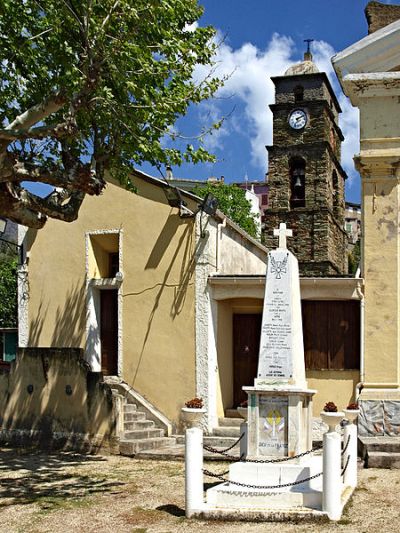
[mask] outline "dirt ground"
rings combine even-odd
[[[385,470],[369,469],[360,471],[359,485],[340,522],[323,524],[310,523],[235,523],[189,520],[184,517],[184,463],[178,462],[136,460],[117,456],[88,456],[71,453],[58,453],[50,454],[2,449],[0,453],[0,531],[9,533],[78,532],[148,533],[197,532],[255,532],[268,531],[282,533],[296,531],[343,531],[359,533],[377,531],[384,533],[398,531],[399,509],[398,498],[400,490],[400,470]],[[226,463],[208,463],[205,467],[216,472],[226,470]],[[214,482],[209,477],[205,481]]]

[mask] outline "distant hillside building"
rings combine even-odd
[[[354,246],[361,237],[361,205],[356,203],[346,202],[345,207],[345,229],[348,236],[350,249]]]

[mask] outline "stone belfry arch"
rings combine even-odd
[[[347,273],[347,238],[344,228],[344,186],[346,175],[340,163],[342,135],[338,122],[340,107],[326,74],[318,71],[309,51],[304,54],[304,61],[289,68],[284,75],[271,78],[275,86],[275,103],[270,106],[273,114],[273,146],[266,146],[269,156],[269,205],[265,212],[264,242],[268,248],[274,248],[272,229],[285,222],[294,232],[289,248],[298,257],[300,272],[303,276],[338,275]]]

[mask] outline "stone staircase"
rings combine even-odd
[[[210,435],[204,435],[204,444],[216,448],[228,448],[238,440],[240,436],[240,426],[243,420],[237,413],[236,409],[229,409],[225,412],[226,416],[218,419],[218,426],[213,429]],[[238,443],[232,450],[232,454],[239,453],[240,446]]]
[[[382,436],[374,437],[363,437],[359,437],[359,454],[364,461],[364,466],[367,468],[379,468],[396,469],[400,468],[400,437],[389,436],[387,437]]]
[[[137,405],[132,403],[124,403],[122,407],[123,409],[123,434],[120,439],[119,450],[121,455],[128,456],[134,456],[139,453],[145,451],[168,447],[176,444],[176,439],[172,437],[165,437],[165,430],[156,427],[154,421],[146,419],[146,413],[138,410]]]

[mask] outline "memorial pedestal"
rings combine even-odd
[[[312,445],[312,397],[316,391],[308,389],[293,388],[289,389],[273,388],[243,387],[248,395],[249,414],[248,419],[248,456],[253,458],[269,456],[274,457],[292,457],[311,449]]]

